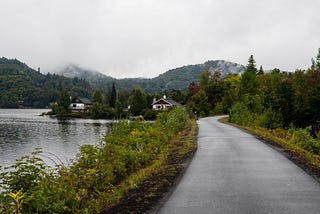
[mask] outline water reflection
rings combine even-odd
[[[36,148],[40,147],[44,152],[45,160],[49,165],[53,165],[56,162],[62,162],[67,165],[75,156],[78,151],[80,146],[86,144],[97,144],[104,136],[108,127],[112,121],[106,120],[90,120],[82,119],[60,120],[54,118],[38,116],[42,112],[47,110],[38,110],[30,109],[26,110],[16,109],[0,109],[0,165],[8,165],[12,164],[23,155],[27,155]]]

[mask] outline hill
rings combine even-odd
[[[84,79],[90,83],[92,85],[97,88],[99,88],[105,91],[106,91],[107,87],[113,83],[111,82],[116,82],[117,80],[118,79],[108,76],[107,76],[97,71],[95,71],[88,69],[81,68],[81,67],[74,64],[68,64],[61,68],[56,70],[55,73],[59,75],[61,75],[65,77],[74,78]]]
[[[31,68],[24,63],[16,59],[9,59],[2,57],[0,60],[0,108],[13,108],[22,107],[43,108],[49,105],[49,103],[56,102],[58,97],[63,89],[69,90],[71,96],[90,96],[92,92],[90,84],[85,80],[77,78],[69,78],[53,74],[49,74],[45,75]]]
[[[164,91],[169,91],[175,89],[187,91],[191,81],[198,82],[200,73],[206,70],[215,71],[220,71],[223,77],[231,73],[241,73],[245,68],[244,66],[234,63],[221,60],[208,61],[202,64],[184,66],[170,70],[152,79],[142,78],[131,78],[117,79],[92,70],[84,69],[75,65],[69,65],[62,68],[55,74],[43,74],[31,68],[24,63],[16,59],[9,59],[2,57],[0,60],[0,108],[12,108],[23,107],[42,108],[47,107],[51,102],[56,102],[60,94],[63,89],[68,90],[71,96],[76,96],[91,97],[94,88],[98,88],[105,92],[109,90],[113,82],[116,84],[118,90],[123,89],[131,90],[136,86],[140,86],[147,93],[160,93]]]
[[[220,71],[223,78],[229,74],[240,74],[245,70],[245,66],[239,64],[226,61],[222,60],[212,60],[206,62],[202,64],[190,65],[180,67],[173,69],[161,74],[157,77],[149,79],[147,78],[130,78],[118,79],[107,76],[98,72],[94,71],[87,70],[73,65],[69,65],[65,67],[61,70],[56,73],[61,74],[64,76],[83,78],[92,84],[94,87],[99,88],[106,91],[114,81],[118,89],[124,88],[130,90],[134,88],[135,86],[139,86],[144,89],[145,92],[150,93],[158,93],[164,91],[169,91],[175,89],[186,91],[191,81],[198,82],[200,73],[207,70],[214,71]]]

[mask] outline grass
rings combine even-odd
[[[193,120],[188,120],[185,128],[169,140],[169,145],[167,149],[158,160],[151,165],[133,174],[120,185],[117,191],[126,193],[117,200],[114,200],[112,204],[107,205],[104,209],[102,213],[128,213],[139,212],[144,213],[151,210],[156,210],[164,197],[169,193],[171,189],[175,184],[185,168],[186,168],[188,161],[192,156],[196,150],[197,146],[196,141],[197,132],[198,128],[196,122]]]

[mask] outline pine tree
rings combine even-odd
[[[117,99],[117,94],[114,82],[113,82],[111,90],[110,98],[109,103],[110,107],[115,108],[115,104]]]
[[[97,88],[94,92],[92,100],[93,104],[94,102],[101,103],[102,103],[102,99],[103,100],[101,91],[98,89]]]
[[[257,74],[258,75],[263,75],[264,73],[262,66],[263,65],[261,65],[259,70]]]
[[[258,90],[258,83],[256,79],[256,75],[257,71],[255,63],[255,60],[253,59],[253,55],[252,55],[249,57],[248,64],[245,71],[242,75],[241,77],[240,92],[241,96],[242,96],[247,93],[252,95],[257,94]]]
[[[318,50],[318,53],[315,59],[312,58],[311,60],[312,62],[311,69],[314,70],[320,70],[320,47]]]
[[[257,72],[256,64],[254,63],[256,63],[253,57],[253,55],[250,55],[248,62],[248,64],[246,68],[246,71],[252,73],[252,74],[256,74]]]
[[[69,110],[70,103],[71,103],[69,94],[68,93],[66,90],[63,90],[60,95],[57,102],[58,106],[61,106],[64,110],[66,114]]]

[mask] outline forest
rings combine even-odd
[[[231,75],[224,79],[220,78],[219,72],[211,73],[207,71],[201,74],[199,84],[191,83],[189,87],[189,91],[187,105],[198,110],[200,115],[205,116],[212,114],[230,114],[230,121],[243,125],[250,125],[268,128],[287,128],[291,126],[302,127],[306,127],[310,126],[314,129],[319,130],[320,114],[320,49],[316,58],[312,60],[312,64],[310,68],[306,70],[297,70],[294,72],[282,72],[276,68],[269,72],[264,72],[262,66],[258,70],[252,54],[249,58],[245,72],[241,76],[235,75]]]
[[[62,90],[64,89],[69,91],[71,96],[82,96],[86,97],[91,95],[92,89],[89,83],[82,79],[76,78],[68,78],[54,74],[50,74],[44,75],[37,71],[29,67],[25,64],[15,59],[7,59],[3,57],[0,60],[0,108],[17,108],[22,107],[43,108],[48,107],[50,103],[56,102]]]

